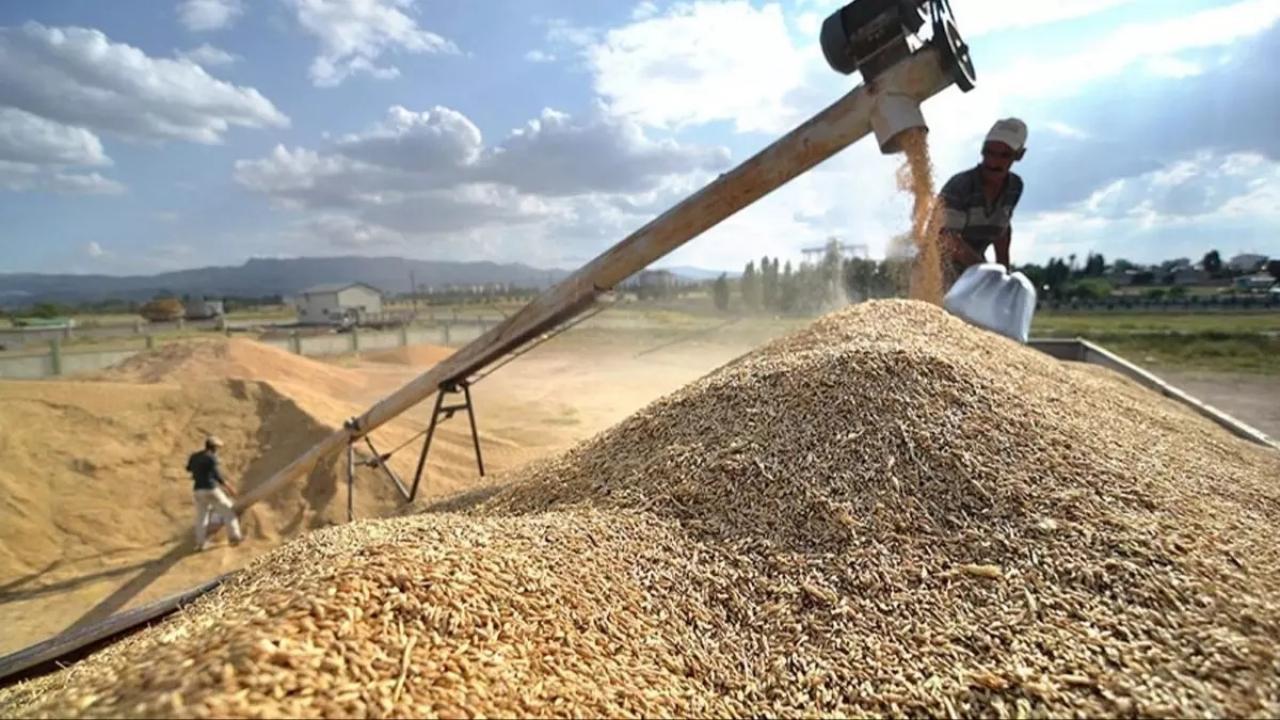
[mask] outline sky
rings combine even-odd
[[[41,0],[0,2],[0,271],[141,274],[272,257],[359,255],[509,262],[564,268],[579,266],[850,91],[861,79],[830,70],[817,44],[819,24],[841,4],[821,0],[660,2],[555,0]],[[1026,188],[1014,218],[1014,263],[1096,252],[1141,263],[1208,252],[1280,254],[1280,4],[1272,0],[950,0],[960,30],[971,47],[979,82],[971,93],[951,87],[923,104],[937,184],[976,163],[983,136],[997,118],[1017,115],[1029,125],[1027,157],[1015,166]],[[895,185],[901,156],[883,156],[871,138],[860,141],[656,263],[732,270],[763,254],[791,259],[834,236],[882,256],[891,237],[909,229],[909,199]]]

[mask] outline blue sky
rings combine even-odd
[[[252,256],[393,255],[431,259],[517,261],[564,268],[582,263],[848,91],[854,80],[827,69],[816,43],[818,24],[840,4],[815,0],[593,3],[576,0],[200,0],[129,2],[51,0],[0,5],[0,272],[148,273],[184,267],[237,264]],[[1014,223],[1014,262],[1094,251],[1142,262],[1219,252],[1280,254],[1280,4],[1270,0],[1089,0],[1018,2],[951,0],[960,28],[971,44],[980,82],[972,93],[951,88],[924,104],[938,184],[974,162],[983,135],[994,119],[1015,114],[1030,124],[1027,159],[1016,167],[1027,186]],[[874,256],[909,225],[909,201],[894,186],[897,163],[863,140],[660,262],[732,269],[764,254],[798,258],[800,249],[833,236],[869,245]]]

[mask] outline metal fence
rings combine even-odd
[[[301,355],[312,357],[332,356],[397,348],[409,345],[426,344],[458,346],[471,341],[493,326],[494,321],[486,318],[440,321],[436,325],[421,327],[405,327],[381,331],[355,330],[350,332],[307,335],[297,332],[262,338],[258,341]],[[39,344],[28,344],[26,350],[0,356],[0,379],[37,379],[103,370],[160,344],[152,334],[129,341],[131,346],[105,349],[80,348],[65,345],[63,332],[57,331],[51,339]]]

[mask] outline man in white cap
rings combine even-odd
[[[223,446],[223,442],[215,436],[210,436],[206,439],[204,449],[189,456],[186,468],[191,474],[194,482],[193,492],[195,508],[195,544],[197,551],[205,550],[210,517],[216,517],[225,526],[233,546],[240,544],[242,537],[237,516],[227,493],[235,493],[222,474],[218,456],[219,449]]]
[[[977,166],[953,176],[942,188],[940,198],[944,208],[942,234],[944,257],[949,258],[948,283],[952,282],[970,266],[985,261],[987,247],[994,245],[996,262],[1010,268],[1011,218],[1023,191],[1023,180],[1011,170],[1012,163],[1023,158],[1028,126],[1018,118],[999,119],[988,132],[981,151],[982,159]]]

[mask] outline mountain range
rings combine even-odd
[[[254,258],[239,266],[213,266],[142,276],[16,273],[0,275],[0,306],[25,306],[41,302],[81,303],[107,300],[144,301],[162,293],[220,298],[225,296],[252,297],[296,294],[314,285],[344,282],[363,282],[389,293],[408,293],[412,277],[420,289],[495,283],[543,289],[568,276],[569,270],[537,268],[518,263],[430,261],[390,257],[344,256],[340,257]],[[689,267],[666,268],[686,280],[703,280],[717,277],[720,272]]]

